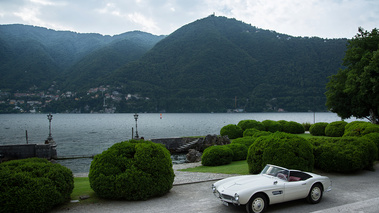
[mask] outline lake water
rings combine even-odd
[[[331,122],[341,120],[335,113],[315,113],[311,112],[309,113],[165,113],[161,114],[157,113],[140,113],[138,119],[138,135],[147,139],[172,137],[195,136],[204,136],[208,134],[219,134],[221,128],[228,124],[236,124],[241,120],[250,119],[261,121],[268,119],[273,120],[280,120],[295,121],[300,123]],[[107,149],[115,143],[131,139],[132,137],[132,129],[136,124],[132,113],[125,113],[121,114],[53,114],[51,125],[52,127],[52,136],[57,145],[57,156],[86,155],[98,154]],[[49,122],[46,114],[0,114],[0,145],[11,144],[26,144],[26,131],[28,132],[28,144],[43,143],[46,139],[49,133]],[[58,161],[63,165],[69,167],[74,173],[89,172],[89,165],[92,159],[77,159],[71,160]],[[347,120],[347,123],[356,119],[353,119]]]

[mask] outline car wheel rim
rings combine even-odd
[[[253,213],[254,212],[261,212],[264,208],[264,204],[265,206],[264,200],[261,198],[257,198],[253,201],[252,206]]]
[[[314,187],[311,193],[311,197],[313,201],[315,201],[319,200],[321,195],[321,191],[319,187]]]

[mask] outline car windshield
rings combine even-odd
[[[281,167],[279,167],[272,165],[266,165],[266,167],[262,170],[261,174],[264,174],[280,178],[280,179],[287,180],[288,174],[289,174],[289,170]]]

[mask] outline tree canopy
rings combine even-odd
[[[329,110],[336,113],[343,119],[353,116],[357,118],[367,118],[371,122],[377,124],[379,123],[379,52],[379,31],[375,27],[370,33],[362,28],[359,28],[356,36],[349,40],[346,53],[343,62],[345,69],[340,69],[337,74],[330,77],[330,80],[327,84],[327,93],[326,91],[327,100],[326,104]]]

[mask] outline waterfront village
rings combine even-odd
[[[70,91],[63,92],[58,89],[55,89],[55,82],[47,91],[39,90],[36,86],[31,88],[25,92],[13,92],[15,93],[0,90],[0,113],[37,113],[49,111],[49,105],[51,105],[55,102],[61,101],[63,104],[65,101],[80,102],[88,103],[83,108],[86,113],[114,113],[116,109],[115,104],[123,100],[127,101],[139,99],[149,100],[149,97],[141,97],[137,94],[123,94],[118,91],[122,88],[113,88],[109,85],[104,86],[104,85],[94,88],[88,89],[85,93],[81,93]],[[81,113],[81,109],[75,108],[76,109],[64,111],[67,113]],[[89,106],[95,101],[97,103]],[[94,105],[101,105],[99,107],[95,107]]]

